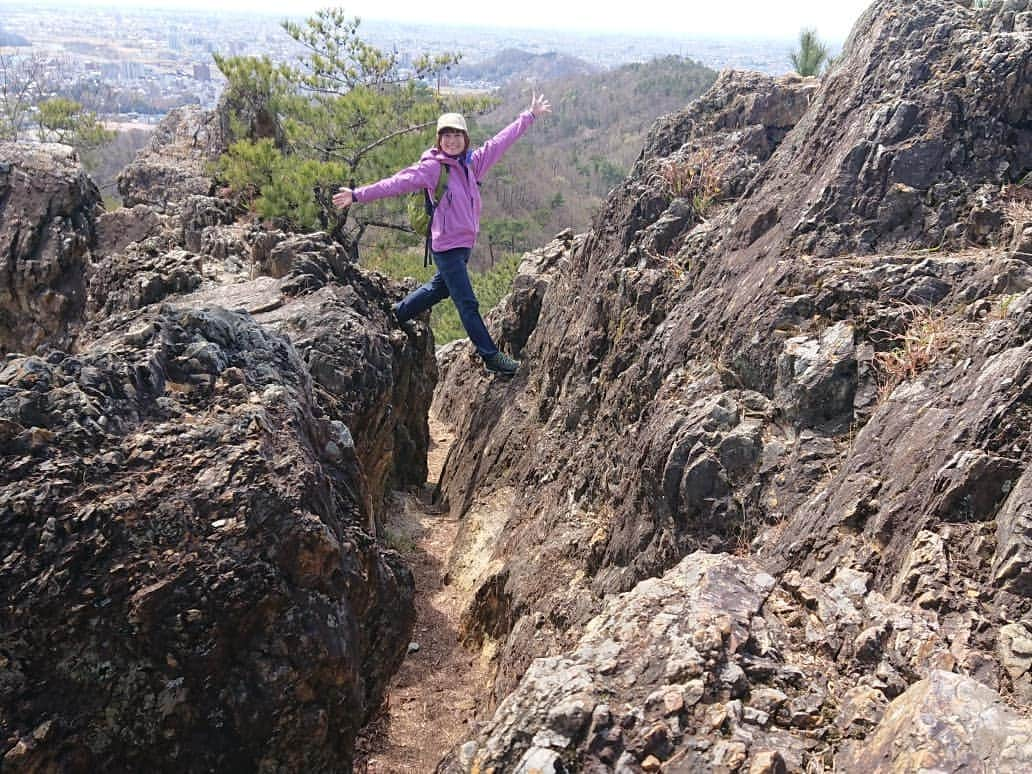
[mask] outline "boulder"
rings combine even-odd
[[[161,213],[178,213],[192,196],[210,196],[214,191],[215,184],[210,167],[228,146],[217,116],[193,105],[172,110],[155,130],[149,144],[119,176],[118,189],[127,208],[146,204]]]
[[[65,148],[13,146],[0,169],[0,206],[10,227],[0,247],[9,270],[4,309],[12,323],[1,332],[8,357],[0,366],[0,764],[4,771],[191,770],[349,771],[357,732],[382,703],[388,681],[406,653],[414,614],[412,573],[378,541],[383,502],[390,488],[424,485],[429,437],[426,413],[436,378],[431,337],[424,322],[397,329],[388,311],[403,289],[360,269],[325,235],[288,235],[233,223],[234,206],[210,194],[209,162],[220,148],[210,117],[186,109],[171,116],[153,145],[122,179],[127,209],[100,214],[96,190]],[[261,275],[251,253],[270,238],[279,248],[277,277]]]
[[[30,352],[50,346],[67,347],[84,314],[88,268],[96,236],[94,222],[101,208],[101,196],[94,183],[86,176],[73,149],[67,146],[51,144],[39,145],[0,143],[0,254],[4,267],[0,281],[0,352]]]
[[[996,693],[969,678],[943,671],[934,671],[925,679],[917,683],[891,704],[883,720],[868,739],[835,759],[836,767],[845,770],[916,772],[920,771],[1013,772],[1025,771],[1032,753],[1032,721],[1015,714]]]
[[[413,616],[411,575],[396,555],[380,547],[364,529],[352,435],[320,411],[307,369],[288,339],[264,329],[245,314],[196,307],[151,309],[108,319],[94,343],[78,353],[10,358],[0,375],[0,470],[0,600],[0,732],[5,772],[192,769],[333,771],[348,767],[355,734],[378,705],[389,677],[405,654]]]
[[[280,241],[273,250],[281,267],[270,276],[203,288],[174,301],[177,306],[216,305],[247,310],[261,325],[289,336],[309,369],[319,404],[329,417],[351,429],[362,472],[361,496],[371,524],[381,516],[388,490],[423,486],[427,476],[426,457],[429,444],[428,409],[438,377],[429,327],[423,322],[411,322],[404,331],[394,326],[390,303],[402,293],[400,287],[383,277],[362,271],[341,247],[322,233],[302,235],[270,234]]]

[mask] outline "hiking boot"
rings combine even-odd
[[[511,376],[515,374],[520,366],[520,362],[508,356],[500,351],[485,359],[484,363],[487,371],[506,376]]]

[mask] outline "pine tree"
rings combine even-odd
[[[459,59],[458,54],[421,55],[408,62],[397,51],[385,52],[360,39],[359,20],[346,17],[342,9],[323,9],[302,24],[286,21],[282,26],[306,51],[293,63],[277,66],[266,58],[245,57],[215,58],[228,81],[226,103],[232,110],[230,133],[238,138],[220,164],[220,172],[234,189],[254,192],[254,206],[261,216],[287,219],[294,227],[305,230],[321,228],[355,249],[369,225],[407,230],[400,202],[387,202],[364,208],[348,222],[349,212],[339,213],[328,200],[339,186],[371,182],[414,162],[431,141],[434,120],[443,111],[474,113],[486,108],[486,99],[444,99],[433,86]]]
[[[827,46],[818,40],[816,30],[811,28],[805,28],[800,31],[799,42],[799,49],[790,55],[793,66],[798,74],[805,76],[810,76],[818,74],[822,66],[829,58]]]

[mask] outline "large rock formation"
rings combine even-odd
[[[503,700],[477,740],[469,742],[438,767],[441,772],[663,771],[668,772],[726,771],[775,772],[814,770],[820,765],[845,771],[1022,771],[1032,753],[1032,721],[1009,710],[994,691],[967,677],[950,673],[958,655],[930,613],[894,604],[867,589],[867,575],[843,569],[826,585],[791,572],[779,582],[752,560],[699,552],[689,555],[663,576],[643,581],[632,591],[609,599],[602,612],[585,626],[575,647],[561,655],[534,660],[516,689]]]
[[[728,73],[683,113],[658,122],[628,180],[613,192],[587,238],[560,240],[532,256],[518,290],[492,316],[504,346],[524,357],[525,369],[510,383],[492,381],[467,367],[461,346],[448,351],[435,409],[459,431],[441,483],[441,496],[464,522],[451,576],[469,595],[464,635],[498,654],[494,702],[545,684],[544,673],[580,659],[592,675],[609,675],[600,655],[583,647],[607,598],[663,574],[696,550],[754,554],[786,594],[805,597],[798,615],[804,647],[793,652],[777,644],[764,654],[768,671],[797,670],[822,687],[799,705],[808,718],[771,741],[765,731],[720,752],[695,740],[706,708],[692,711],[673,746],[630,745],[603,766],[638,772],[650,755],[672,772],[675,751],[693,747],[682,770],[732,769],[777,770],[770,749],[805,767],[853,759],[842,738],[866,739],[895,698],[937,665],[1025,703],[1032,695],[1027,643],[1030,629],[1028,490],[1032,270],[1024,253],[1032,150],[1031,8],[1027,2],[997,2],[982,10],[946,0],[917,4],[879,0],[863,15],[834,70],[820,81]],[[488,730],[454,760],[479,770],[586,766],[594,744],[589,723],[542,753],[528,743],[542,727],[512,719],[502,703]],[[617,660],[616,677],[596,690],[612,705],[642,705],[636,683],[665,687]],[[844,621],[821,609],[822,589],[853,573],[864,582]],[[983,728],[942,760],[960,766],[972,750],[993,750],[1003,771],[1015,761]],[[787,690],[749,671],[730,696],[747,706],[753,689]],[[935,644],[891,656],[918,624]],[[722,679],[707,663],[705,685]],[[728,703],[706,692],[700,704]],[[828,650],[826,662],[806,653]]]
[[[211,166],[226,149],[228,145],[219,116],[214,113],[206,113],[195,107],[183,107],[172,111],[156,130],[148,146],[119,176],[118,187],[127,208],[142,204],[148,205],[161,212],[176,212],[187,198],[194,195],[208,196],[214,193],[215,182],[212,175]]]
[[[98,189],[79,166],[74,151],[62,145],[23,146],[0,142],[0,257],[4,263],[0,279],[0,352],[31,352],[46,346],[67,346],[75,325],[81,319],[86,300],[86,278],[95,219],[99,212],[101,199]]]
[[[6,282],[4,344],[7,357],[0,371],[0,764],[3,771],[348,771],[356,733],[382,702],[388,680],[406,651],[414,615],[412,574],[377,539],[379,513],[388,487],[421,484],[426,478],[427,410],[437,373],[428,329],[420,322],[401,330],[392,325],[388,307],[403,289],[354,265],[342,248],[321,235],[298,236],[235,223],[231,204],[210,195],[211,117],[185,111],[171,116],[156,142],[121,181],[128,209],[100,215],[95,190],[71,156],[59,149],[5,145],[0,190]]]
[[[347,428],[320,415],[306,368],[287,339],[267,332],[246,315],[222,311],[162,309],[112,320],[105,335],[80,353],[10,359],[0,377],[4,461],[0,492],[3,619],[0,636],[3,658],[0,701],[6,771],[147,769],[226,770],[335,770],[348,761],[351,742],[403,656],[412,619],[412,579],[407,570],[363,529],[362,506],[355,495],[355,450]]]

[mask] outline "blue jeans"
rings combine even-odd
[[[471,254],[471,248],[456,248],[441,252],[431,252],[437,271],[429,281],[411,293],[394,308],[399,323],[412,319],[444,299],[450,296],[459,314],[461,322],[469,338],[482,358],[486,359],[497,353],[498,349],[487,330],[479,311],[479,306],[468,275],[467,264]]]

